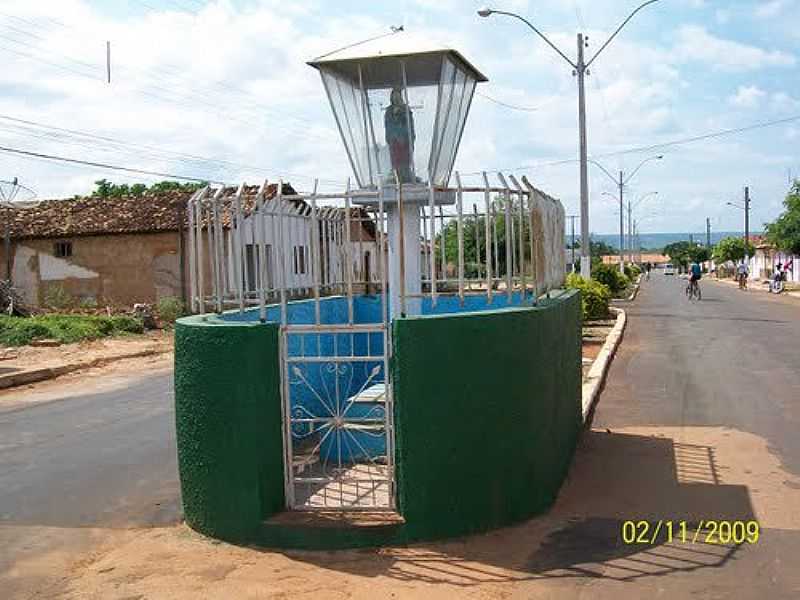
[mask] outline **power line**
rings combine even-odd
[[[635,147],[624,150],[606,153],[592,156],[593,159],[609,158],[631,154],[643,153],[666,149],[671,147],[694,143],[738,134],[759,129],[800,121],[800,114],[790,117],[774,120],[761,122],[751,125],[717,131],[709,133],[646,146]],[[575,163],[579,159],[563,159],[547,162],[524,165],[513,168],[501,168],[491,169],[491,171],[512,172]],[[472,175],[480,175],[481,171],[467,173],[462,173],[461,176]]]
[[[491,102],[509,109],[514,110],[528,112],[534,112],[538,111],[540,107],[525,107],[508,103],[501,101],[481,92],[476,91],[475,94]]]
[[[0,146],[0,152],[21,155],[39,159],[76,164],[104,169],[165,178],[202,183],[213,183],[224,185],[224,182],[217,181],[187,176],[135,168],[120,166],[54,155],[40,153],[4,146]]]
[[[65,138],[68,143],[74,143],[89,148],[93,148],[97,145],[90,146],[81,142],[82,137],[84,142],[89,140],[102,142],[116,146],[123,152],[155,160],[170,160],[178,162],[186,162],[193,161],[207,163],[211,165],[227,165],[234,168],[264,171],[281,171],[275,168],[263,166],[250,165],[233,161],[168,150],[146,145],[127,142],[110,137],[73,129],[64,128],[2,114],[0,112],[0,121],[7,121],[14,124],[30,135],[44,139],[58,140]],[[314,180],[309,176],[282,171],[285,176],[300,179]],[[325,182],[338,184],[338,181],[319,179]],[[54,133],[38,131],[34,128],[49,130]],[[136,148],[147,152],[136,152]],[[170,154],[177,158],[169,158]],[[72,137],[78,140],[68,140]]]

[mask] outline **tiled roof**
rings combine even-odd
[[[183,208],[192,194],[188,192],[171,191],[160,193],[114,198],[91,197],[57,200],[45,200],[32,207],[12,209],[0,206],[0,230],[6,222],[10,222],[10,231],[12,239],[51,238],[86,235],[145,233],[177,231],[181,225],[186,226]],[[252,199],[257,192],[257,186],[245,189],[245,206],[252,203]],[[297,193],[290,185],[284,184],[283,194],[289,195]],[[236,194],[236,188],[226,188],[225,197]],[[268,198],[274,194],[277,186],[273,184],[268,189]]]

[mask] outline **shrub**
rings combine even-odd
[[[573,273],[568,276],[566,284],[567,289],[578,289],[581,293],[582,312],[584,321],[594,319],[604,318],[608,316],[608,310],[611,297],[611,292],[607,286],[595,280],[587,281],[577,274]]]
[[[638,265],[632,264],[625,266],[625,275],[629,280],[630,282],[634,282],[638,276],[642,273],[642,269]]]
[[[615,265],[600,264],[595,266],[592,270],[592,279],[597,281],[608,287],[612,295],[618,295],[626,290],[630,282],[628,278],[619,271],[619,267]]]
[[[177,319],[185,314],[185,309],[181,299],[174,297],[163,297],[158,300],[156,307],[156,312],[160,321],[165,325],[172,325],[175,321]]]
[[[0,316],[0,344],[11,346],[25,345],[36,339],[55,339],[63,343],[70,343],[115,335],[134,333],[143,333],[144,329],[140,320],[127,316],[102,317],[98,316],[64,315],[43,315],[29,318]]]

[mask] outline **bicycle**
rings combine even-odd
[[[781,294],[785,289],[785,274],[781,274],[780,276],[773,279],[770,284],[770,292],[776,294]]]
[[[738,279],[739,287],[740,290],[747,290],[747,281],[748,277],[747,274],[742,273],[738,275]]]
[[[702,299],[702,294],[697,280],[691,280],[687,286],[686,291],[687,298],[691,301],[695,299],[699,301]]]

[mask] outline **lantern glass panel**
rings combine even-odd
[[[359,186],[363,188],[375,188],[381,185],[394,185],[396,173],[403,183],[444,186],[448,183],[477,81],[475,74],[451,53],[429,52],[398,56],[379,56],[330,62],[319,67],[337,123]]]

